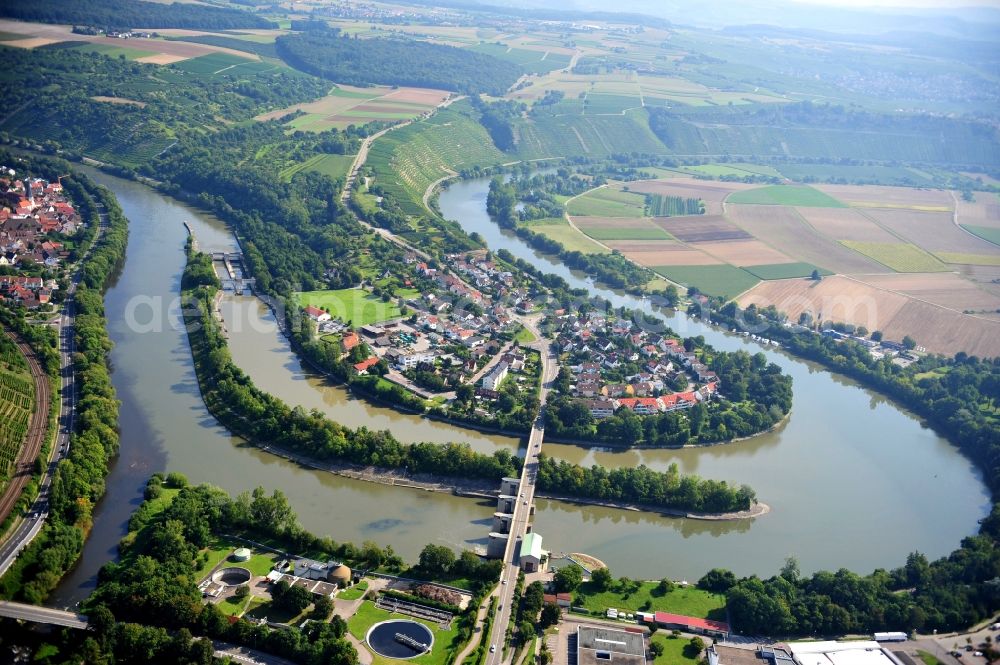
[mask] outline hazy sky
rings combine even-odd
[[[950,8],[968,7],[972,6],[1000,8],[1000,0],[794,0],[797,2],[811,4],[819,4],[844,7],[871,7],[875,6],[896,7]]]

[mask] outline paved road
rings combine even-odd
[[[78,267],[69,284],[61,313],[57,320],[60,354],[60,405],[58,419],[59,428],[54,451],[45,470],[36,499],[25,518],[7,536],[0,548],[0,574],[4,573],[13,563],[19,554],[33,539],[41,529],[49,512],[49,495],[53,476],[60,460],[68,454],[71,436],[74,426],[76,395],[75,379],[72,364],[72,357],[75,350],[75,309],[74,296],[82,277],[82,270]],[[98,204],[100,223],[91,248],[95,247],[108,223],[102,206]],[[83,265],[89,255],[89,250],[78,266]]]
[[[0,616],[46,624],[62,626],[72,628],[83,629],[87,628],[87,620],[85,616],[70,612],[32,605],[5,601],[0,601]]]
[[[503,652],[503,645],[511,615],[513,594],[519,571],[518,555],[521,540],[527,532],[530,524],[538,467],[538,460],[544,436],[544,405],[558,372],[558,364],[550,343],[541,335],[536,326],[538,316],[532,317],[518,317],[519,321],[535,335],[536,341],[528,346],[539,350],[541,359],[541,376],[540,403],[543,407],[530,433],[522,471],[519,496],[515,506],[510,532],[503,558],[505,563],[501,578],[507,583],[501,584],[497,593],[499,605],[490,634],[489,645],[496,645],[496,652],[488,654],[486,665],[499,665],[510,662],[511,651],[506,658]]]

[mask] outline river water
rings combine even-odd
[[[539,500],[535,526],[552,552],[584,551],[605,560],[617,573],[633,577],[695,579],[713,566],[725,566],[740,574],[773,574],[789,554],[798,557],[802,571],[846,567],[862,572],[900,564],[913,549],[936,557],[953,549],[988,509],[988,495],[970,462],[911,416],[869,391],[774,350],[766,354],[795,378],[793,415],[780,430],[745,442],[702,449],[605,453],[572,446],[545,444],[548,454],[577,462],[619,466],[643,463],[658,469],[676,461],[683,471],[752,485],[774,512],[755,521],[712,523]],[[493,507],[486,502],[356,481],[305,468],[260,451],[227,434],[204,409],[195,379],[185,333],[169,323],[184,264],[185,219],[191,223],[203,251],[233,250],[234,240],[221,222],[140,185],[88,169],[90,176],[113,189],[130,221],[130,242],[122,274],[105,298],[114,347],[110,358],[121,407],[121,453],[107,481],[107,494],[95,512],[94,527],[80,563],[55,593],[51,603],[68,607],[92,590],[99,567],[111,559],[151,472],[180,470],[193,482],[211,482],[233,493],[261,486],[284,491],[306,529],[344,541],[376,540],[412,560],[427,542],[469,547],[485,542]],[[517,439],[474,432],[368,404],[302,367],[273,323],[270,312],[252,297],[226,296],[222,306],[234,359],[261,387],[289,403],[314,408],[347,425],[389,429],[401,440],[465,441],[480,451],[519,447]],[[485,215],[486,180],[453,185],[439,200],[445,215],[482,234],[492,249],[504,248],[576,283],[588,282],[501,232]],[[717,348],[758,350],[755,345],[676,315],[670,324],[684,334],[703,334]],[[638,307],[628,297],[593,288],[618,303]]]

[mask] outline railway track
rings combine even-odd
[[[6,519],[13,509],[30,479],[35,461],[40,453],[46,435],[51,402],[51,383],[30,346],[11,331],[5,333],[13,340],[27,360],[34,384],[35,394],[35,408],[20,453],[15,461],[14,472],[11,478],[0,497],[0,522]]]

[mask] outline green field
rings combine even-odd
[[[820,191],[808,186],[774,185],[733,193],[726,199],[729,203],[820,207],[847,207],[847,205]]]
[[[185,71],[198,74],[215,74],[239,65],[245,65],[249,64],[260,65],[260,63],[227,53],[212,53],[176,63],[173,66]]]
[[[310,306],[317,307],[326,311],[333,317],[356,327],[380,322],[401,316],[401,312],[394,302],[386,303],[360,289],[343,289],[339,290],[326,290],[296,293],[298,301],[301,307]]]
[[[567,205],[567,210],[571,216],[626,217],[643,217],[645,213],[645,196],[607,187],[602,187],[590,191],[571,200]]]
[[[34,385],[25,360],[17,348],[4,334],[0,340],[0,487],[8,480],[13,469],[13,465],[23,444],[35,404]]]
[[[295,174],[304,171],[312,171],[327,175],[334,179],[345,178],[355,157],[354,155],[319,154],[284,169],[279,174],[280,179],[288,183]]]
[[[660,594],[657,590],[658,582],[642,582],[638,589],[627,594],[622,593],[617,585],[611,590],[600,592],[593,582],[584,582],[574,594],[574,598],[582,601],[582,606],[592,612],[603,613],[610,607],[631,612],[642,611],[663,611],[703,618],[725,618],[725,597],[690,586],[676,588],[664,594]]]
[[[647,228],[593,228],[581,229],[586,235],[597,240],[669,240],[673,237],[664,230],[652,224]]]
[[[596,93],[588,93],[584,100],[584,113],[592,115],[607,114],[620,114],[628,109],[642,107],[641,100],[639,96],[605,94]]]
[[[820,274],[825,276],[834,274],[830,271],[805,262],[796,262],[794,263],[760,265],[743,267],[743,269],[758,277],[763,280],[773,280],[794,278],[811,276],[814,270],[818,270]]]
[[[493,42],[494,43],[481,43],[468,47],[469,50],[483,53],[518,64],[521,68],[523,73],[530,74],[542,74],[567,67],[570,61],[570,56],[539,50],[524,49],[511,47],[506,44]]]
[[[439,624],[418,619],[412,619],[421,622],[433,632],[434,642],[430,653],[406,661],[423,665],[447,665],[452,654],[453,648],[458,646],[453,644],[458,635],[457,622],[453,621],[450,629],[442,630]],[[354,615],[347,621],[349,633],[363,643],[368,631],[376,623],[390,619],[411,618],[405,615],[390,612],[377,608],[372,601],[365,601]],[[388,659],[372,654],[372,665],[387,665],[400,662],[395,660]]]
[[[936,252],[935,256],[946,263],[955,264],[980,265],[1000,266],[1000,256],[994,255],[986,255],[962,253],[942,252]]]
[[[577,251],[588,254],[608,253],[608,250],[592,241],[567,223],[559,224],[537,225],[532,226],[531,230],[558,242],[568,251]]]
[[[728,265],[705,265],[703,266],[668,266],[654,267],[653,270],[674,282],[688,286],[694,286],[707,295],[724,297],[730,299],[751,288],[759,282],[759,278],[742,269]]]
[[[905,243],[885,243],[853,241],[841,240],[842,244],[869,257],[891,269],[897,272],[941,272],[949,270],[943,263],[931,254],[911,244]]]
[[[701,165],[683,167],[685,171],[717,177],[730,176],[741,177],[759,175],[779,177],[783,175],[773,167],[746,163],[713,163]]]
[[[925,185],[934,183],[934,177],[916,168],[900,166],[865,165],[815,164],[781,164],[781,174],[798,182],[810,177],[820,181],[841,181],[901,186]]]
[[[107,44],[96,44],[86,43],[74,48],[78,51],[88,53],[96,53],[115,58],[122,56],[129,60],[134,60],[138,58],[149,56],[156,55],[156,51],[147,51],[126,47]]]
[[[1000,228],[987,227],[974,225],[969,225],[961,224],[962,228],[987,241],[1000,246]]]

